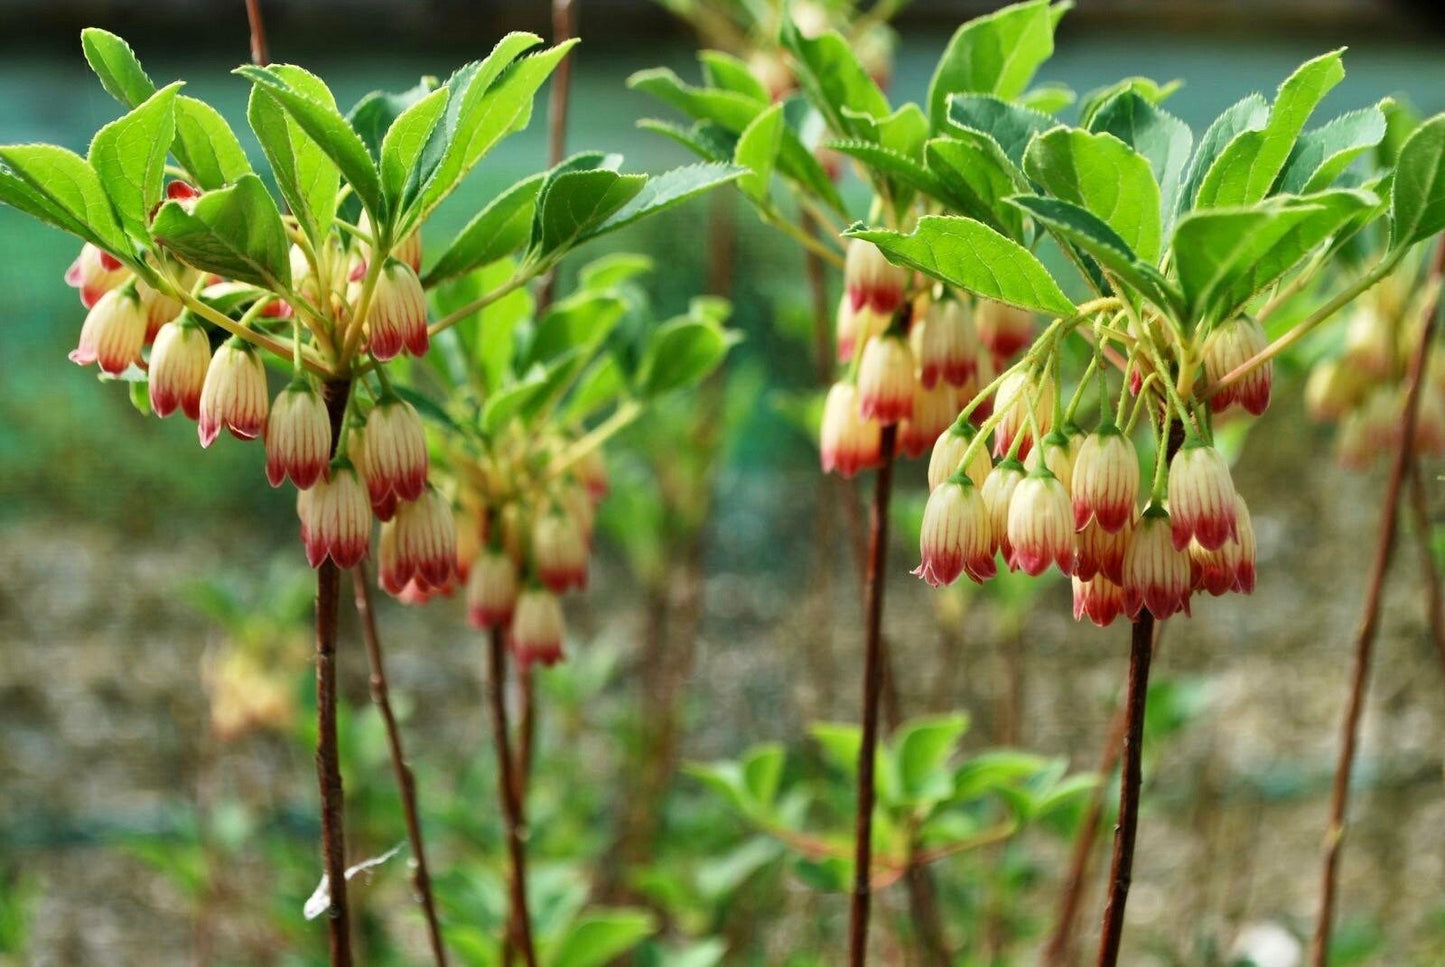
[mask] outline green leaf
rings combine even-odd
[[[622,175],[609,168],[565,172],[549,179],[539,193],[530,249],[538,257],[549,257],[564,251],[580,240],[588,229],[599,224],[616,212],[641,191],[647,180],[645,175]]]
[[[963,713],[916,720],[906,724],[893,740],[894,758],[898,772],[897,788],[901,803],[915,805],[942,802],[951,796],[954,786],[953,776],[946,766],[968,726],[968,718]]]
[[[1028,148],[1024,162],[1025,172],[1055,197],[1087,209],[1111,227],[1144,262],[1156,263],[1161,253],[1162,235],[1159,190],[1147,161],[1126,144],[1110,134],[1095,134],[1079,129],[1057,127],[1036,138]]]
[[[578,274],[578,286],[582,289],[611,289],[653,271],[656,265],[651,257],[635,253],[620,252],[610,254],[594,260],[581,268]]]
[[[949,200],[946,186],[925,166],[900,153],[867,141],[827,142],[829,148],[862,162],[873,171],[906,188],[926,194],[934,198]],[[910,196],[896,198],[897,205],[906,209]]]
[[[175,110],[176,137],[171,149],[183,168],[187,170],[202,190],[211,190],[225,186],[252,172],[250,163],[234,132],[219,112],[204,102],[181,94],[176,100]]]
[[[736,146],[736,137],[712,122],[698,122],[689,128],[658,119],[645,118],[636,122],[639,128],[662,134],[708,161],[725,163],[731,159]]]
[[[248,107],[248,120],[271,166],[279,191],[314,246],[318,247],[330,232],[336,208],[340,177],[340,171],[327,154],[289,115],[270,89],[262,85],[252,87]]]
[[[418,84],[405,91],[395,93],[380,91],[371,92],[361,99],[346,115],[348,121],[357,132],[373,157],[380,163],[382,144],[387,133],[398,118],[418,102],[439,88],[434,78],[423,78]]]
[[[1437,115],[1416,128],[1400,149],[1395,171],[1391,213],[1392,225],[1391,248],[1399,250],[1420,241],[1445,229],[1445,115]]]
[[[121,37],[99,28],[92,27],[81,30],[81,38],[84,55],[106,91],[128,108],[136,108],[156,92],[155,86],[142,67],[132,49]]]
[[[1324,95],[1344,78],[1341,51],[1337,50],[1308,61],[1284,81],[1271,108],[1268,122],[1263,129],[1246,131],[1236,136],[1214,161],[1201,182],[1195,205],[1200,208],[1251,204],[1265,197],[1282,170],[1307,120]]]
[[[1186,170],[1178,203],[1178,212],[1183,212],[1194,206],[1199,187],[1205,176],[1226,146],[1242,133],[1262,129],[1269,119],[1269,106],[1260,94],[1251,94],[1224,111],[1205,131]]]
[[[1155,268],[1139,259],[1125,240],[1119,237],[1109,225],[1087,210],[1069,202],[1038,196],[1013,196],[1007,200],[1016,205],[1052,231],[1096,259],[1103,268],[1130,286],[1158,307],[1167,311],[1177,311],[1181,304],[1180,296]]]
[[[856,115],[880,120],[890,114],[890,105],[877,84],[859,62],[850,44],[838,32],[830,30],[811,38],[803,36],[791,17],[783,17],[782,40],[784,47],[794,55],[796,77],[812,105],[821,113],[831,129],[844,137],[867,137],[867,128],[853,119]]]
[[[1040,65],[1052,55],[1056,17],[1063,10],[1051,10],[1048,0],[1027,0],[964,23],[952,37],[934,72],[927,95],[929,112],[936,129],[941,127],[949,113],[948,96],[960,92],[994,94],[1006,102],[1023,93]]]
[[[1150,78],[1142,76],[1132,76],[1087,93],[1080,106],[1080,126],[1091,127],[1096,112],[1106,103],[1121,93],[1132,92],[1149,103],[1157,106],[1167,99],[1181,87],[1183,82],[1176,79],[1162,85]]]
[[[1132,148],[1148,162],[1158,186],[1166,226],[1173,220],[1185,167],[1188,163],[1194,137],[1186,124],[1159,108],[1132,89],[1121,92],[1099,106],[1088,125],[1090,131],[1112,135]]]
[[[744,756],[742,764],[743,776],[746,788],[757,806],[768,810],[776,799],[782,775],[785,755],[783,746],[778,743],[768,743],[751,748]]]
[[[151,226],[155,238],[185,262],[201,270],[213,272],[234,280],[273,289],[290,286],[289,240],[274,201],[258,177],[252,174],[241,177],[232,187],[207,192],[195,201],[192,212],[175,201],[164,203]]]
[[[583,914],[564,934],[554,952],[543,960],[551,967],[604,967],[657,931],[658,925],[650,911],[622,908],[613,910],[594,909]]]
[[[277,65],[265,68],[243,66],[234,71],[255,83],[267,86],[268,93],[276,99],[301,129],[332,161],[370,214],[373,225],[385,224],[387,212],[376,167],[361,138],[335,107],[333,99],[317,99],[318,90],[301,90],[300,85],[312,86],[299,78],[314,76],[293,65]]]
[[[97,173],[124,228],[139,240],[149,238],[149,214],[161,199],[165,159],[174,136],[175,120],[175,98],[182,83],[176,82],[155,94],[130,112],[100,129],[92,139],[87,159]]]
[[[1189,319],[1194,321],[1228,319],[1256,294],[1289,271],[1359,212],[1378,202],[1374,195],[1357,191],[1333,190],[1306,196],[1280,196],[1250,208],[1197,211],[1180,220],[1173,241],[1173,258]]]
[[[586,352],[596,348],[608,335],[622,318],[627,304],[611,293],[582,290],[556,304],[537,322],[522,362],[523,367],[536,363],[549,364],[571,350],[580,349]]]
[[[498,195],[465,226],[426,274],[423,282],[429,288],[446,279],[463,274],[512,254],[528,243],[534,216],[536,198],[547,175],[538,173],[511,186]]]
[[[577,41],[570,40],[501,68],[496,62],[509,61],[535,42],[533,35],[515,34],[508,36],[464,84],[453,87],[445,122],[436,128],[432,140],[445,145],[422,190],[421,212],[423,217],[448,195],[483,157],[505,137],[530,123],[534,95]]]
[[[49,145],[0,146],[0,160],[24,187],[22,191],[8,185],[3,192],[5,201],[40,218],[43,211],[51,216],[47,220],[90,241],[113,254],[134,257],[129,242],[117,221],[99,176],[85,159],[61,147]]]
[[[1282,193],[1302,194],[1322,190],[1331,186],[1362,153],[1381,142],[1386,133],[1386,117],[1381,105],[1342,114],[1326,124],[1303,133],[1292,151],[1275,189]]]
[[[622,207],[584,232],[579,241],[587,241],[628,226],[641,219],[676,206],[718,186],[731,182],[744,174],[744,170],[736,166],[717,164],[695,164],[674,169],[659,175],[648,178],[644,187]]]
[[[703,50],[698,55],[707,85],[740,94],[766,105],[771,101],[768,91],[744,61],[724,52],[716,50]]]
[[[925,146],[926,163],[938,180],[949,202],[961,213],[984,223],[1019,242],[1023,237],[1023,223],[1016,210],[1000,203],[1002,199],[1015,192],[1029,190],[1029,185],[1021,171],[1007,157],[993,137],[972,130],[957,129],[951,137],[933,139]]]
[[[380,169],[383,194],[386,198],[389,209],[397,216],[410,203],[412,194],[418,187],[413,177],[422,152],[433,130],[445,109],[450,91],[442,86],[419,101],[400,115],[387,131],[382,143]]]
[[[1009,749],[997,749],[984,752],[966,761],[954,772],[955,799],[966,801],[1013,785],[1046,769],[1049,764],[1048,760],[1032,753]]]
[[[718,366],[738,337],[714,322],[682,317],[660,325],[650,336],[638,373],[639,393],[646,397],[653,397],[698,383]]]
[[[816,722],[809,725],[808,732],[820,746],[825,760],[850,778],[856,776],[861,739],[861,730],[857,725],[846,723],[836,723]]]
[[[954,95],[949,99],[948,124],[989,135],[1000,147],[1007,158],[1017,167],[1022,168],[1025,149],[1034,136],[1056,126],[1057,122],[1049,116],[1014,105],[995,97],[983,95]]]
[[[626,379],[616,358],[610,355],[604,355],[583,374],[569,397],[560,419],[564,424],[584,420],[622,396],[627,388]]]
[[[892,262],[921,271],[945,283],[983,297],[1019,307],[1059,315],[1071,315],[1075,308],[1042,264],[1028,250],[980,222],[967,218],[951,216],[924,216],[910,235],[888,230],[850,230],[844,235],[874,242]]]
[[[1038,86],[1026,92],[1017,99],[1017,103],[1022,107],[1045,114],[1054,115],[1075,103],[1077,99],[1076,93],[1066,85],[1056,82],[1050,82]]]
[[[746,195],[756,201],[765,202],[769,195],[772,175],[779,153],[784,126],[783,105],[778,104],[760,114],[747,126],[739,137],[733,160],[739,166],[750,170],[738,178],[738,187]]]

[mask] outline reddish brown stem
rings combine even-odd
[[[565,159],[567,120],[569,111],[572,65],[572,54],[561,60],[552,77],[549,99],[548,162],[550,166],[555,166]],[[554,45],[563,43],[575,36],[577,23],[577,0],[551,0],[552,41]],[[556,279],[555,269],[543,279],[539,292],[537,314],[538,318],[554,300]]]
[[[328,556],[318,569],[315,608],[317,735],[316,762],[321,808],[323,860],[329,889],[327,916],[332,967],[348,967],[352,963],[347,899],[342,780],[339,767],[339,743],[337,725],[337,696],[335,655],[338,621],[340,571]],[[340,434],[351,386],[349,379],[325,382],[323,392],[331,423],[333,456]]]
[[[1432,640],[1441,664],[1442,673],[1445,673],[1445,610],[1442,606],[1439,576],[1432,539],[1432,525],[1427,491],[1418,459],[1412,461],[1410,472],[1411,504],[1415,521],[1422,579],[1424,584],[1428,622]]]
[[[1328,826],[1325,837],[1319,916],[1310,952],[1313,967],[1327,967],[1337,887],[1338,868],[1346,826],[1350,777],[1357,748],[1359,727],[1378,628],[1384,581],[1391,560],[1403,485],[1413,458],[1413,447],[1423,376],[1436,324],[1439,291],[1428,303],[1418,345],[1410,361],[1399,447],[1394,456],[1382,506],[1381,523],[1361,619],[1356,638],[1355,656],[1342,731],[1342,740],[1334,778]],[[1445,273],[1445,236],[1437,245],[1430,277],[1437,283]]]
[[[245,0],[248,21],[250,32],[250,46],[252,63],[257,66],[264,67],[268,65],[269,59],[264,23],[259,0]]]
[[[405,756],[400,729],[389,701],[389,688],[370,590],[370,581],[367,564],[364,560],[353,572],[355,605],[362,628],[371,670],[370,683],[371,696],[381,715],[386,730],[393,770],[398,786],[409,843],[413,858],[412,875],[415,899],[424,913],[434,961],[440,967],[447,967],[447,959],[429,875],[419,814],[414,776]]]
[[[530,917],[527,904],[525,839],[526,833],[522,805],[522,791],[524,787],[519,774],[519,763],[511,754],[508,719],[505,697],[506,649],[503,629],[495,626],[490,632],[488,693],[498,768],[497,783],[503,809],[510,862],[509,888],[510,906],[508,945],[519,949],[526,967],[536,967],[536,957],[532,941]]]
[[[883,645],[881,632],[887,550],[888,517],[897,429],[896,423],[882,429],[883,463],[878,470],[870,516],[869,550],[865,578],[864,663],[862,689],[862,728],[858,764],[859,781],[855,827],[854,882],[850,908],[849,965],[863,967],[866,961],[868,926],[871,895],[871,861],[872,817],[875,799],[875,767],[883,673]]]

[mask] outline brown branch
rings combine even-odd
[[[269,59],[264,22],[259,0],[245,0],[245,4],[250,32],[250,46],[252,63],[257,66],[264,67],[268,65]]]
[[[565,159],[567,124],[569,110],[573,54],[569,54],[561,60],[553,75],[549,97],[548,166],[556,166]],[[576,36],[577,20],[577,0],[551,0],[552,41],[554,45],[564,43]],[[539,318],[553,302],[555,297],[556,272],[553,268],[542,282],[538,295],[537,314]]]
[[[317,744],[315,756],[320,797],[323,857],[329,892],[327,915],[331,964],[335,967],[348,967],[352,963],[347,898],[342,779],[340,775],[335,656],[338,622],[340,570],[328,556],[317,571],[317,591],[315,603]],[[351,387],[350,380],[327,381],[322,389],[331,422],[333,456],[339,440]]]
[[[1412,460],[1415,431],[1425,366],[1436,325],[1439,286],[1427,305],[1418,345],[1409,365],[1399,447],[1393,460],[1382,507],[1380,531],[1356,641],[1355,659],[1342,729],[1342,740],[1333,783],[1329,822],[1325,838],[1319,915],[1310,953],[1313,967],[1324,967],[1327,963],[1337,888],[1338,868],[1346,825],[1350,779],[1358,741],[1358,732],[1378,628],[1385,576],[1391,560],[1403,485]],[[1445,271],[1445,236],[1438,244],[1430,272],[1432,283],[1438,283]]]
[[[1445,615],[1440,592],[1440,579],[1432,543],[1432,527],[1428,496],[1418,458],[1412,461],[1410,472],[1411,504],[1416,527],[1421,572],[1426,600],[1426,608],[1431,637],[1441,664],[1442,672],[1445,672]]]
[[[507,946],[519,948],[527,967],[536,967],[537,962],[532,940],[530,916],[528,912],[526,882],[525,823],[522,807],[522,784],[517,762],[511,755],[507,711],[505,697],[506,653],[504,633],[501,627],[492,627],[489,638],[489,668],[488,697],[491,710],[495,749],[498,767],[497,782],[505,819],[507,844],[510,858],[510,874],[509,878],[510,906]]]
[[[859,784],[855,824],[854,885],[850,907],[849,962],[852,967],[862,967],[866,960],[871,881],[872,816],[875,798],[874,777],[878,732],[880,696],[884,671],[881,628],[887,551],[888,517],[895,449],[898,429],[895,423],[882,428],[883,462],[877,474],[870,519],[869,553],[865,578],[865,626],[862,695],[862,733],[859,754]]]
[[[405,757],[400,730],[389,700],[389,688],[371,595],[367,562],[363,560],[353,571],[355,605],[362,629],[370,666],[370,689],[373,702],[377,707],[385,725],[392,764],[402,804],[404,819],[413,859],[412,876],[415,899],[422,909],[426,921],[433,958],[438,967],[447,967],[447,959],[430,881],[418,808],[414,775]]]

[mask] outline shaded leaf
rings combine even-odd
[[[1026,152],[1024,170],[1055,197],[1085,208],[1110,226],[1145,263],[1156,263],[1161,253],[1162,233],[1159,190],[1146,159],[1112,134],[1094,134],[1078,129],[1058,127],[1035,138]]]
[[[1445,229],[1445,115],[1438,115],[1418,126],[1401,147],[1395,171],[1391,213],[1392,223],[1391,247],[1397,249],[1413,244]]]
[[[154,237],[185,262],[204,271],[214,272],[234,280],[273,289],[290,286],[289,240],[274,201],[257,176],[251,174],[241,177],[234,186],[205,193],[196,200],[191,211],[174,201],[166,202],[159,210],[152,225]]]
[[[1090,131],[1111,134],[1132,148],[1148,162],[1158,185],[1165,225],[1172,222],[1184,173],[1193,144],[1193,135],[1186,124],[1156,106],[1133,89],[1127,89],[1101,104],[1088,124]]]

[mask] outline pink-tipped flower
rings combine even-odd
[[[559,599],[552,592],[542,589],[529,589],[521,592],[518,598],[508,637],[511,650],[515,659],[524,668],[536,664],[552,666],[563,658],[564,621]]]
[[[940,435],[933,448],[928,469],[928,480],[930,491],[938,487],[958,470],[963,470],[977,487],[982,487],[992,468],[992,463],[985,447],[976,447],[967,467],[962,462],[977,431],[971,423],[955,421],[946,432]]]
[[[382,525],[379,552],[379,576],[382,589],[397,595],[410,581],[427,590],[442,589],[455,575],[457,538],[455,522],[449,503],[434,489],[428,488],[416,501],[400,501],[393,519]]]
[[[1009,374],[1000,382],[994,401],[994,413],[1000,417],[995,429],[994,450],[996,456],[1003,456],[1012,450],[1016,436],[1023,435],[1017,452],[1020,458],[1026,458],[1033,444],[1028,417],[1030,405],[1039,432],[1045,434],[1051,430],[1055,390],[1052,378],[1046,374],[1035,376],[1021,369]]]
[[[912,414],[915,382],[913,358],[905,339],[894,335],[885,335],[870,340],[864,347],[859,369],[858,381],[859,415],[863,420],[875,420],[884,425],[898,423],[909,418]]]
[[[70,360],[80,365],[98,363],[101,370],[112,375],[118,375],[140,360],[146,333],[145,315],[134,287],[122,287],[105,292],[90,310],[84,322],[76,348],[69,355]]]
[[[1021,462],[1012,458],[1006,458],[993,467],[981,488],[982,498],[989,512],[992,538],[1005,562],[1010,562],[1013,556],[1013,549],[1009,537],[1009,516],[1011,503],[1018,487],[1026,476],[1026,471]]]
[[[1304,392],[1306,412],[1314,420],[1320,422],[1332,422],[1340,419],[1362,402],[1369,387],[1369,378],[1363,373],[1340,360],[1323,360],[1311,370]]]
[[[940,383],[929,389],[919,384],[915,385],[912,413],[899,427],[898,447],[907,456],[917,458],[930,451],[940,436],[953,422],[958,413],[953,386]]]
[[[1202,349],[1205,374],[1211,382],[1216,382],[1266,348],[1268,340],[1264,330],[1256,320],[1248,316],[1242,316],[1215,328],[1205,340]],[[1209,401],[1213,412],[1222,412],[1235,403],[1251,414],[1258,416],[1268,408],[1272,387],[1273,361],[1255,367],[1240,379],[1217,392]]]
[[[206,332],[197,322],[187,317],[164,325],[156,336],[149,358],[148,393],[152,411],[164,419],[178,408],[190,419],[198,419],[203,388],[211,359],[210,344]]]
[[[1115,532],[1106,531],[1095,518],[1074,536],[1076,551],[1074,573],[1080,579],[1088,581],[1097,575],[1103,575],[1116,584],[1123,583],[1124,563],[1133,528],[1130,521]]]
[[[240,440],[255,439],[265,427],[268,407],[266,376],[263,362],[255,349],[239,338],[231,337],[219,348],[212,358],[203,383],[198,416],[198,433],[202,447],[210,447],[224,427]]]
[[[394,244],[392,248],[392,256],[410,266],[415,273],[420,273],[423,253],[421,234],[419,228],[403,240]],[[358,228],[363,235],[367,236],[371,235],[371,224],[369,214],[363,210],[358,221]],[[370,260],[370,245],[363,241],[358,245],[363,261]]]
[[[912,572],[934,587],[951,584],[963,573],[980,584],[997,573],[991,519],[979,488],[964,474],[956,474],[944,482],[929,495],[923,517],[920,542],[921,564]]]
[[[79,290],[82,305],[88,309],[94,307],[103,295],[119,286],[126,279],[128,272],[120,261],[91,243],[84,243],[80,253],[65,273],[65,282],[70,286]]]
[[[273,402],[265,430],[266,474],[271,485],[278,488],[288,476],[297,488],[304,490],[314,485],[326,472],[331,456],[332,433],[328,411],[320,395],[310,383],[304,380],[296,380],[280,392]]]
[[[1011,550],[1007,563],[1011,570],[1022,570],[1033,577],[1038,575],[1055,563],[1065,575],[1072,574],[1075,555],[1073,517],[1068,491],[1060,480],[1046,469],[1039,468],[1020,481],[1008,505],[1007,535]]]
[[[976,372],[979,339],[963,303],[955,298],[932,302],[926,312],[916,317],[910,333],[910,341],[917,361],[919,381],[926,388],[931,388],[942,381],[954,386],[964,386]]]
[[[310,565],[316,569],[328,556],[340,568],[354,567],[365,555],[369,546],[372,517],[364,486],[355,470],[348,462],[338,461],[313,487],[298,492],[297,504],[301,535]]]
[[[1072,578],[1073,600],[1073,613],[1075,621],[1081,621],[1086,617],[1097,626],[1106,627],[1125,612],[1125,598],[1123,588],[1102,574],[1086,580],[1076,575]]]
[[[1246,594],[1252,593],[1255,583],[1256,542],[1248,509],[1242,497],[1236,494],[1236,510],[1238,522],[1238,539],[1228,541],[1217,550],[1207,550],[1196,542],[1190,544],[1189,553],[1193,570],[1193,589],[1207,591],[1215,597],[1231,591]]]
[[[1078,427],[1071,425],[1053,428],[1044,438],[1041,446],[1031,449],[1025,464],[1031,471],[1042,461],[1044,466],[1062,482],[1066,490],[1071,490],[1075,463],[1085,437]]]
[[[857,310],[853,308],[846,292],[840,300],[836,322],[836,345],[838,362],[844,365],[851,364],[856,352],[871,339],[886,332],[892,316],[879,313],[866,306]]]
[[[845,477],[851,477],[859,471],[879,466],[881,458],[881,426],[875,421],[862,419],[859,415],[858,395],[855,386],[845,382],[838,382],[831,387],[825,403],[820,432],[821,465],[824,473],[837,472]]]
[[[505,554],[496,550],[486,550],[479,555],[471,566],[466,587],[467,614],[468,622],[474,627],[482,629],[506,625],[512,621],[518,598],[518,582],[515,566]]]
[[[600,448],[595,448],[586,451],[577,461],[574,467],[574,474],[593,501],[600,501],[605,498],[609,490],[608,472],[605,459]]]
[[[1379,385],[1367,396],[1359,407],[1347,413],[1341,422],[1336,442],[1336,455],[1341,465],[1348,469],[1364,470],[1383,454],[1398,447],[1403,409],[1403,387],[1398,385]]]
[[[395,397],[387,397],[378,402],[368,415],[363,430],[354,440],[352,456],[366,481],[371,502],[383,505],[389,493],[405,501],[417,500],[425,490],[428,470],[428,458],[425,431],[420,416],[410,403]]]
[[[178,318],[184,309],[180,300],[174,296],[157,290],[138,278],[136,288],[146,319],[145,343],[149,344],[153,342],[162,326]]]
[[[588,547],[583,532],[571,514],[559,511],[539,514],[533,524],[532,541],[533,562],[540,582],[555,593],[562,593],[571,588],[584,589],[587,581]]]
[[[979,341],[999,360],[1010,358],[1033,340],[1034,318],[1028,311],[989,300],[980,300],[973,315]]]
[[[885,317],[890,317],[901,306],[908,277],[907,271],[890,263],[875,244],[860,239],[853,239],[849,243],[846,255],[845,276],[845,292],[855,313],[866,307]]]
[[[1141,516],[1126,552],[1123,583],[1126,611],[1135,620],[1145,607],[1156,619],[1163,620],[1178,612],[1190,613],[1191,567],[1188,554],[1175,547],[1172,537],[1169,513],[1152,504]]]
[[[1169,503],[1175,549],[1183,551],[1193,539],[1207,550],[1218,550],[1226,540],[1237,538],[1236,493],[1227,464],[1219,450],[1191,440],[1174,456],[1169,469]]]
[[[1092,520],[1107,533],[1117,533],[1133,519],[1140,480],[1140,470],[1136,451],[1132,442],[1111,423],[1106,423],[1083,440],[1074,463],[1071,489],[1076,529],[1081,530]]]
[[[425,355],[429,345],[426,296],[415,271],[409,265],[391,258],[379,274],[368,314],[369,350],[376,359],[382,361],[390,360],[405,350],[415,356]],[[360,283],[353,282],[348,295],[354,307],[359,295]]]

